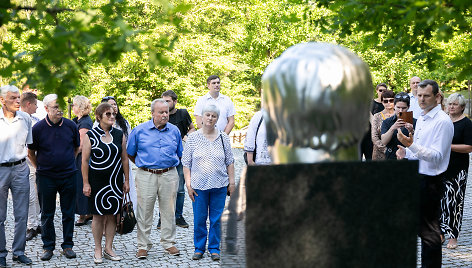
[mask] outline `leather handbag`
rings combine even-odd
[[[123,201],[119,216],[119,218],[117,226],[117,232],[122,235],[125,234],[132,232],[137,222],[133,208],[133,204],[131,200],[130,199],[129,193],[124,193],[123,196]]]

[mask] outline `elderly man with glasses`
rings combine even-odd
[[[176,230],[175,219],[175,213],[176,197],[179,181],[179,177],[176,168],[180,162],[182,155],[183,148],[181,135],[178,127],[168,122],[169,118],[169,104],[163,99],[154,99],[151,104],[152,119],[139,125],[133,129],[128,139],[127,150],[130,160],[135,163],[138,168],[136,175],[137,197],[138,201],[137,208],[137,233],[138,251],[136,255],[137,259],[145,259],[148,255],[148,251],[152,248],[153,242],[150,238],[154,209],[156,198],[158,198],[162,224],[160,239],[161,244],[167,253],[176,257],[180,252],[175,245]]]
[[[37,123],[33,128],[33,143],[27,146],[29,150],[28,154],[32,164],[37,169],[37,178],[40,201],[42,211],[41,218],[41,233],[44,252],[40,259],[46,261],[52,258],[55,247],[56,236],[54,226],[54,217],[56,206],[56,194],[59,193],[61,206],[63,229],[63,242],[61,246],[63,250],[63,254],[68,258],[75,258],[77,254],[72,250],[73,244],[73,237],[75,210],[76,180],[75,178],[77,170],[75,159],[77,155],[80,143],[79,132],[76,124],[72,121],[63,117],[63,114],[57,102],[57,94],[46,95],[43,101],[47,112],[46,118]]]

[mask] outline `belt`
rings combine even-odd
[[[150,169],[141,167],[142,170],[155,174],[161,174],[166,172],[174,168],[175,167],[171,167],[163,169]]]
[[[23,158],[23,159],[13,162],[9,162],[1,163],[0,166],[7,167],[9,167],[21,164],[22,163],[27,160],[25,159],[27,158]]]

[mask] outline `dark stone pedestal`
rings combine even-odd
[[[345,162],[267,166],[252,166],[248,168],[246,183],[247,198],[246,227],[247,267],[253,267],[397,267],[416,267],[417,234],[419,215],[419,182],[418,165],[417,161],[385,161],[383,162]]]

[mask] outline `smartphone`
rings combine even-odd
[[[399,112],[399,118],[408,123],[413,124],[413,111],[409,111],[405,112]]]

